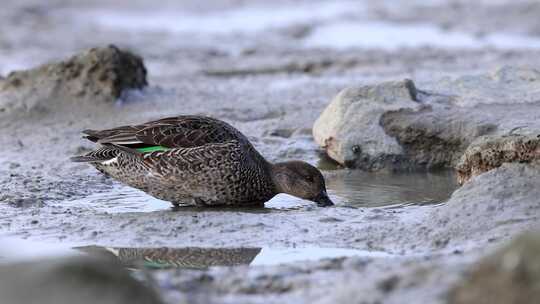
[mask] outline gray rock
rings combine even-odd
[[[536,303],[540,297],[540,252],[540,232],[524,234],[519,237],[506,247],[492,255],[481,260],[474,268],[468,277],[453,290],[450,294],[449,303],[456,304],[484,304],[498,304],[508,303],[521,304]]]
[[[496,125],[472,118],[467,110],[438,104],[432,105],[429,99],[435,96],[428,96],[422,101],[425,106],[422,110],[417,112],[405,111],[391,111],[383,114],[380,123],[387,134],[395,138],[402,148],[403,153],[400,157],[403,161],[399,164],[392,164],[392,169],[433,169],[453,167],[472,140],[477,137],[495,131]]]
[[[86,102],[93,103],[108,103],[113,102],[119,98],[125,89],[139,89],[147,85],[146,74],[146,69],[140,57],[127,51],[123,51],[112,45],[104,48],[93,48],[76,55],[69,59],[58,63],[49,63],[30,70],[11,72],[6,79],[0,81],[0,112],[10,113],[16,111],[24,111],[38,110],[45,111],[54,110],[63,104],[78,104]]]
[[[394,82],[388,82],[373,86],[364,86],[356,88],[348,88],[340,92],[328,106],[314,124],[313,133],[316,142],[325,149],[328,155],[336,161],[349,167],[357,167],[371,169],[377,169],[391,163],[399,162],[403,149],[395,139],[387,135],[379,123],[382,115],[388,111],[407,109],[415,111],[420,109],[421,105],[417,101],[417,92],[413,82],[409,80]]]
[[[32,303],[51,304],[78,303],[83,304],[90,303],[113,304],[132,303],[157,304],[162,302],[154,291],[136,280],[124,269],[119,265],[109,260],[86,257],[70,257],[68,258],[49,258],[0,266],[0,302],[8,304],[25,304]]]
[[[519,130],[519,134],[535,136],[540,133],[540,124],[538,117],[540,109],[540,73],[536,69],[504,67],[486,75],[464,76],[456,79],[446,78],[421,84],[425,89],[412,90],[415,94],[396,94],[393,85],[389,83],[346,90],[336,96],[314,125],[313,132],[317,143],[324,148],[329,156],[343,165],[371,170],[386,168],[394,170],[399,169],[419,169],[452,168],[456,166],[467,149],[477,138],[488,135],[502,137]],[[376,102],[382,98],[393,102]]]

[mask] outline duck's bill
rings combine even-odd
[[[316,202],[317,206],[322,207],[326,207],[334,205],[334,204],[328,196],[326,192],[323,192],[317,196],[313,201]]]

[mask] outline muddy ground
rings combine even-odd
[[[49,243],[138,247],[183,246],[288,248],[301,247],[347,248],[392,254],[388,256],[360,256],[272,266],[215,267],[208,270],[160,270],[150,274],[159,292],[168,304],[186,298],[189,303],[422,303],[446,303],[449,290],[460,281],[475,261],[524,231],[539,228],[539,164],[511,163],[479,175],[435,204],[401,204],[369,208],[356,206],[329,189],[338,205],[331,208],[319,208],[301,200],[278,196],[296,208],[257,210],[168,210],[116,213],[69,203],[96,194],[126,190],[87,165],[70,163],[67,158],[93,147],[79,137],[81,129],[110,127],[181,114],[209,115],[228,121],[250,137],[257,148],[271,161],[302,159],[321,166],[328,181],[336,184],[351,172],[329,161],[312,137],[312,125],[337,93],[346,88],[412,79],[418,88],[458,96],[454,105],[471,104],[472,111],[441,105],[440,111],[474,118],[467,122],[501,124],[500,134],[525,126],[528,134],[538,132],[538,77],[518,87],[528,103],[516,105],[512,115],[503,107],[476,106],[491,92],[489,102],[509,104],[515,88],[480,81],[466,82],[475,75],[495,75],[502,66],[540,68],[540,6],[533,1],[502,1],[471,4],[467,1],[347,2],[291,2],[193,1],[155,3],[144,1],[91,2],[50,1],[7,1],[0,13],[0,77],[7,77],[11,71],[31,68],[42,63],[64,60],[91,47],[103,47],[112,44],[140,55],[146,65],[148,86],[140,90],[126,90],[115,101],[61,92],[50,99],[41,96],[44,84],[38,83],[36,91],[0,101],[5,110],[0,113],[0,232],[13,237]],[[361,39],[355,31],[358,22],[381,29]],[[410,115],[392,119],[393,125],[408,126]],[[476,95],[463,93],[471,83],[481,87]],[[468,144],[474,139],[466,132],[458,132]],[[451,171],[457,157],[445,169]]]

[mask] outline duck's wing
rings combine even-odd
[[[200,146],[213,143],[222,143],[235,140],[241,143],[248,143],[247,138],[232,126],[222,121],[210,117],[192,116],[176,116],[162,119],[135,126],[124,126],[112,129],[98,131],[92,130],[83,131],[87,136],[88,139],[98,143],[137,148],[150,148],[154,146],[169,148],[187,148]]]

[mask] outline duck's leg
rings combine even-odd
[[[254,201],[252,202],[246,203],[241,206],[250,207],[264,207],[265,201]]]
[[[211,204],[209,204],[200,198],[193,198],[193,202],[196,207],[208,207],[213,205]]]
[[[160,198],[167,201],[168,201],[172,204],[174,209],[181,207],[191,206],[195,206],[198,204],[197,203],[194,198],[188,197],[182,197],[174,196],[176,197]]]

